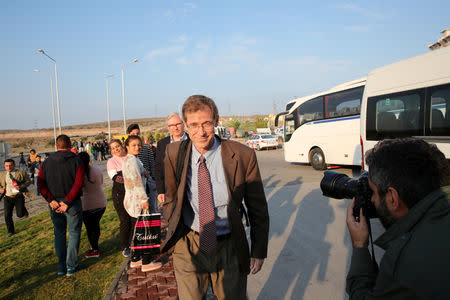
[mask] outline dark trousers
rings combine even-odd
[[[99,245],[98,245],[100,234],[100,221],[106,209],[107,208],[99,208],[95,209],[83,211],[83,221],[85,225],[89,242],[91,246],[91,249],[95,250],[99,250]]]
[[[112,197],[114,206],[119,218],[120,223],[119,227],[119,231],[121,247],[123,249],[130,247],[130,243],[132,234],[133,234],[133,230],[132,219],[126,211],[123,205],[123,201],[125,193],[124,185],[114,182],[112,190]]]
[[[16,215],[20,218],[28,215],[28,211],[25,207],[25,199],[23,195],[19,194],[15,197],[11,197],[5,196],[4,199],[4,210],[5,222],[7,227],[8,233],[15,233],[13,218],[13,210],[15,206],[16,208]]]

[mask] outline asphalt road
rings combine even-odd
[[[258,160],[268,202],[270,219],[269,247],[268,256],[261,271],[255,275],[248,275],[248,293],[249,299],[348,299],[345,290],[345,278],[349,265],[351,253],[351,242],[345,225],[346,209],[350,200],[337,200],[322,196],[320,188],[320,182],[324,172],[314,170],[310,165],[291,164],[284,161],[282,149],[257,152]],[[374,238],[382,232],[380,224],[375,221],[373,225]],[[352,170],[348,168],[342,168],[336,170],[352,177]],[[376,251],[378,262],[382,251]]]

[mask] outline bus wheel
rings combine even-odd
[[[311,150],[310,155],[310,162],[312,166],[315,170],[322,170],[326,169],[326,165],[325,158],[323,152],[320,148],[315,148]]]

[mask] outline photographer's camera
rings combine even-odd
[[[324,196],[325,196],[337,199],[350,199],[355,198],[355,205],[353,209],[353,216],[359,221],[360,210],[362,207],[363,215],[369,218],[377,218],[375,207],[371,201],[372,191],[370,188],[368,181],[368,172],[363,172],[359,178],[353,179],[344,174],[333,171],[325,171],[323,179],[321,181],[320,186]]]

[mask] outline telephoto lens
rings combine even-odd
[[[325,171],[324,176],[320,184],[320,186],[324,196],[325,196],[337,199],[351,199],[356,196],[357,190],[358,180],[349,178],[347,175],[333,171]]]
[[[372,191],[368,183],[368,173],[366,172],[362,173],[360,177],[356,179],[350,178],[347,175],[333,171],[326,171],[320,185],[323,195],[329,197],[337,199],[350,199],[355,198],[355,204],[353,210],[354,217],[358,220],[361,207],[364,215],[368,218],[376,218],[376,210],[372,202],[371,203]]]

